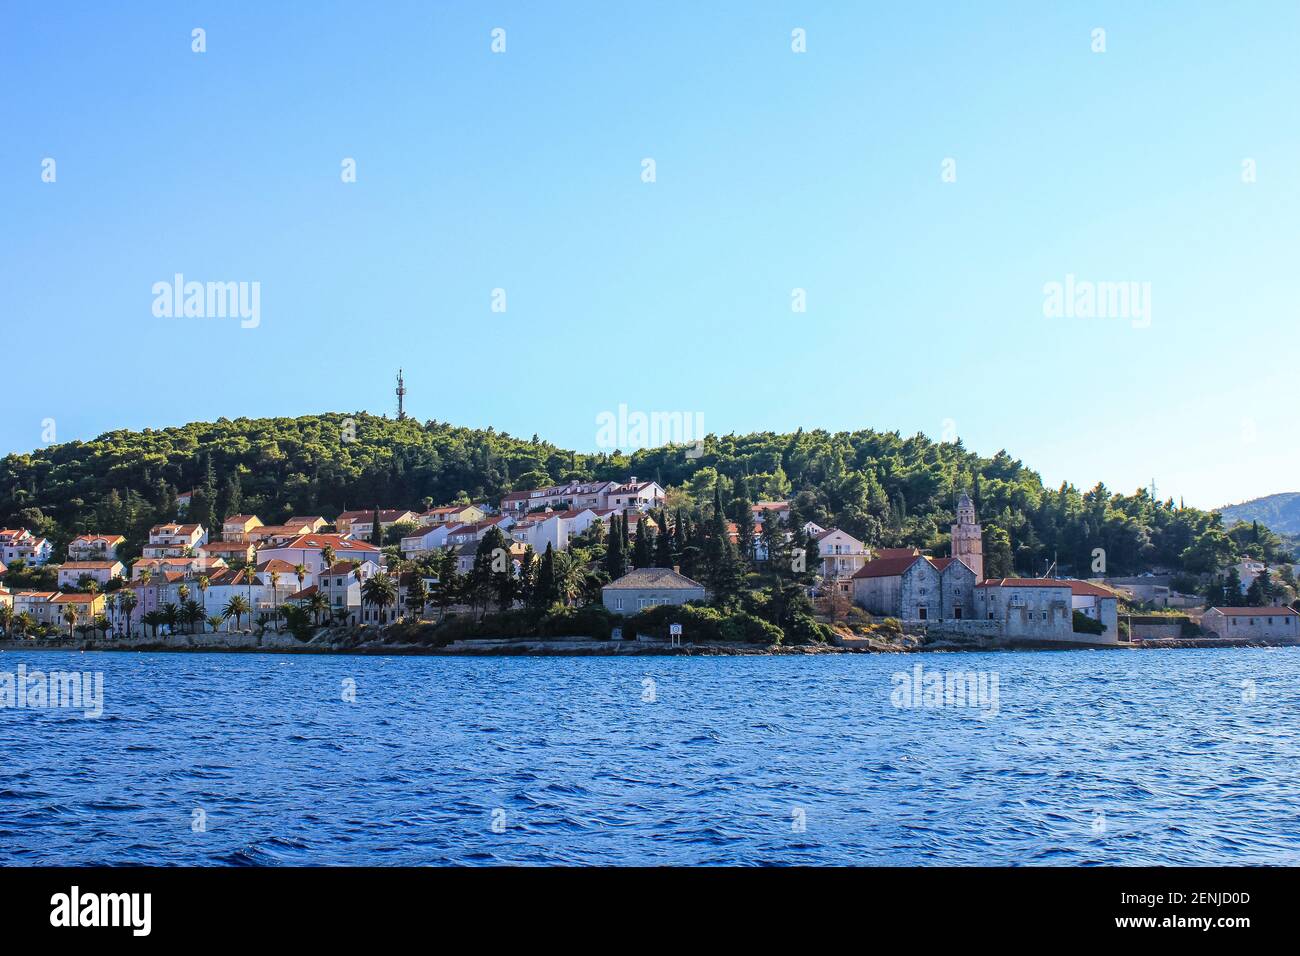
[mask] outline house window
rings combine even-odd
[[[615,602],[615,610],[623,610],[623,602],[622,598],[616,598],[614,604]]]
[[[954,610],[954,618],[958,620],[962,620],[962,608],[957,606]]]
[[[918,609],[918,618],[923,621],[927,620],[928,616],[928,607],[924,606],[920,606]]]

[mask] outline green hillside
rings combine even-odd
[[[127,555],[137,553],[150,525],[175,516],[176,491],[199,488],[190,515],[209,525],[232,513],[255,513],[270,524],[294,514],[321,514],[330,520],[344,508],[401,507],[413,509],[460,500],[496,500],[504,491],[573,479],[653,478],[670,491],[669,512],[709,511],[716,483],[725,509],[734,516],[747,501],[793,497],[798,518],[843,528],[874,546],[914,545],[943,553],[957,493],[970,491],[985,529],[988,574],[1041,574],[1055,556],[1059,568],[1090,577],[1095,549],[1104,548],[1107,574],[1124,574],[1152,568],[1204,573],[1233,559],[1243,546],[1281,556],[1280,542],[1266,531],[1257,543],[1248,525],[1225,534],[1218,515],[1151,499],[1145,490],[1115,495],[1101,485],[1083,493],[1071,485],[1044,489],[1040,476],[1004,451],[984,458],[957,444],[876,431],[769,433],[709,436],[700,457],[687,457],[684,448],[665,447],[628,454],[577,454],[542,440],[436,422],[399,421],[362,413],[331,413],[293,418],[239,419],[139,431],[113,431],[88,442],[70,442],[0,460],[0,522],[47,535],[55,544],[57,558],[72,535],[88,531],[120,531],[128,536]]]

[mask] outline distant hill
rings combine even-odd
[[[1219,509],[1223,517],[1225,527],[1241,522],[1257,521],[1276,533],[1291,535],[1300,534],[1300,492],[1289,492],[1269,495]]]

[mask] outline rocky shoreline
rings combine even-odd
[[[404,641],[384,628],[331,628],[318,631],[307,643],[283,632],[246,632],[133,638],[129,640],[62,639],[58,640],[13,639],[0,641],[0,652],[56,650],[90,652],[247,653],[424,656],[760,656],[1035,650],[1128,650],[1295,646],[1300,642],[1209,639],[1163,640],[1112,646],[1034,643],[1002,644],[923,639],[911,634],[890,640],[843,635],[835,644],[772,646],[719,643],[687,643],[673,647],[662,641],[634,640],[599,640],[581,636],[548,639],[512,638],[459,640],[443,646]]]

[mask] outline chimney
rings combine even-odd
[[[637,477],[635,476],[630,476],[629,481],[630,484],[636,484],[637,482]]]
[[[680,574],[680,565],[674,565],[672,569],[674,572]]]

